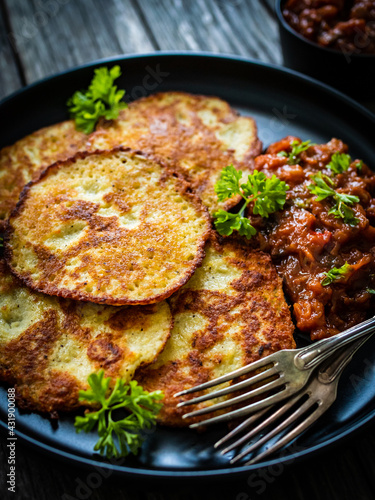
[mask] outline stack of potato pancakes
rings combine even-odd
[[[294,347],[293,326],[280,281],[268,255],[253,249],[245,238],[222,238],[214,231],[210,215],[219,207],[227,209],[240,201],[234,198],[223,204],[218,203],[213,189],[223,167],[232,164],[246,173],[252,172],[254,158],[261,150],[254,119],[239,116],[221,99],[174,92],[152,95],[130,104],[115,121],[102,122],[90,136],[77,131],[72,120],[40,130],[0,151],[0,229],[5,235],[5,251],[0,263],[0,379],[16,386],[19,407],[55,415],[60,411],[72,411],[79,407],[78,391],[88,388],[87,376],[102,369],[114,381],[118,376],[127,381],[134,378],[147,390],[164,390],[164,408],[158,417],[161,424],[177,426],[186,425],[173,394],[226,373],[279,349]]]

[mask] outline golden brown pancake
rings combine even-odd
[[[209,233],[210,222],[207,211],[183,180],[159,164],[134,151],[118,149],[111,151],[96,153],[79,153],[72,159],[54,164],[24,190],[20,203],[12,214],[7,232],[6,256],[12,271],[34,290],[64,297],[114,305],[155,303],[168,297],[185,283],[201,263],[204,256],[204,245]]]
[[[0,231],[4,226],[4,222],[16,204],[23,187],[31,180],[37,178],[42,170],[56,161],[66,159],[74,155],[77,151],[86,149],[87,135],[76,130],[73,120],[43,128],[18,141],[14,145],[3,148],[0,152]]]
[[[127,307],[113,307],[56,298],[34,292],[27,288],[10,273],[3,260],[0,260],[0,379],[16,386],[18,403],[23,408],[44,412],[67,411],[72,410],[83,404],[78,401],[78,390],[88,389],[87,378],[92,373],[104,368],[106,376],[120,377],[127,382],[131,379],[136,368],[152,362],[163,348],[169,336],[172,325],[172,318],[168,304],[164,301],[154,305]]]
[[[289,310],[284,298],[281,281],[268,255],[250,248],[239,241],[226,239],[220,241],[212,237],[206,248],[206,256],[202,265],[184,287],[177,292],[169,299],[174,321],[174,327],[165,348],[156,361],[147,368],[136,373],[136,378],[143,387],[149,391],[160,389],[165,392],[164,406],[158,418],[163,425],[174,426],[187,426],[195,420],[182,420],[182,415],[187,412],[186,408],[177,408],[177,403],[182,400],[172,397],[176,393],[225,374],[278,350],[294,348],[293,333],[294,329]],[[188,408],[192,410],[213,404],[209,401]]]
[[[253,158],[261,152],[261,143],[257,136],[257,126],[252,118],[239,116],[237,112],[230,107],[228,103],[216,97],[210,97],[177,92],[166,92],[152,95],[131,103],[127,109],[122,110],[119,118],[112,122],[107,122],[90,136],[91,149],[108,149],[121,144],[134,149],[139,149],[154,156],[182,174],[190,182],[205,205],[213,212],[219,207],[228,208],[239,202],[238,198],[233,198],[222,204],[218,204],[214,186],[223,168],[231,163],[246,174],[252,170]]]
[[[76,130],[72,120],[45,127],[18,141],[14,145],[3,148],[0,152],[0,230],[3,229],[5,221],[14,207],[23,188],[29,181],[37,179],[41,172],[54,162],[67,159],[79,151],[93,151],[97,149],[111,149],[121,144],[150,153],[180,172],[194,184],[194,188],[207,206],[214,211],[219,205],[213,188],[222,168],[232,163],[237,168],[241,168],[245,173],[252,169],[253,159],[261,150],[261,144],[257,136],[257,128],[253,119],[239,116],[226,102],[216,97],[199,96],[180,92],[167,92],[153,95],[136,101],[130,104],[128,109],[123,110],[117,120],[104,123],[90,136]],[[225,208],[235,205],[239,199],[234,198],[219,206]]]

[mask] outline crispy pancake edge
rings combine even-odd
[[[228,158],[228,162],[223,163],[222,168],[233,162],[236,169],[242,169],[245,174],[254,170],[253,163],[254,159],[262,150],[262,142],[258,136],[258,128],[255,119],[250,116],[243,116],[226,101],[217,96],[198,94],[176,91],[154,93],[136,100],[129,104],[129,108],[122,111],[118,119],[109,121],[103,120],[99,122],[95,131],[90,134],[89,141],[92,144],[102,134],[110,136],[112,126],[116,128],[117,124],[121,122],[123,115],[130,114],[129,119],[131,119],[132,107],[136,108],[151,100],[152,106],[159,98],[161,101],[166,97],[170,97],[187,99],[191,99],[198,103],[203,102],[208,99],[213,99],[219,101],[226,109],[227,114],[226,119],[228,123],[234,123],[237,118],[245,119],[250,122],[254,131],[254,138],[241,161],[235,159],[233,151],[236,151],[228,148],[222,152],[223,157],[230,152],[232,159]],[[151,154],[159,162],[165,162],[168,166],[182,175],[185,180],[192,184],[194,190],[200,187],[195,177],[190,174],[187,169],[181,166],[184,157],[177,157],[169,160],[162,154],[154,152]],[[236,205],[242,199],[239,195],[217,204],[216,208],[221,208],[228,210]],[[204,125],[204,130],[212,132],[209,126]],[[211,169],[208,165],[208,170],[212,174],[218,169]],[[142,150],[142,145],[138,147]],[[214,207],[209,206],[210,210]],[[195,130],[199,131],[200,127]]]
[[[266,317],[271,309],[274,316],[275,324],[261,325],[262,336],[266,333],[267,341],[258,339],[258,332],[253,332],[248,338],[245,329],[239,337],[244,346],[241,352],[242,361],[240,366],[231,367],[232,369],[239,368],[279,350],[295,348],[294,333],[295,328],[291,318],[290,310],[286,302],[282,286],[282,282],[268,254],[252,247],[251,242],[244,241],[240,236],[222,237],[213,231],[212,236],[207,244],[223,255],[227,250],[234,250],[236,257],[226,257],[233,261],[232,265],[244,270],[239,279],[235,278],[232,282],[239,294],[246,294],[248,288],[247,277],[248,268],[246,263],[247,259],[252,269],[251,273],[257,273],[253,263],[259,259],[261,263],[260,268],[263,279],[270,278],[262,287],[260,296],[249,298],[251,308],[255,305],[263,310]],[[185,357],[170,359],[159,367],[157,359],[156,366],[152,364],[144,369],[140,368],[135,374],[135,379],[145,386],[148,391],[160,389],[165,390],[165,405],[162,409],[158,418],[158,423],[163,426],[181,428],[186,427],[190,424],[199,421],[201,417],[185,420],[181,417],[186,413],[209,405],[210,403],[201,403],[188,408],[177,408],[177,404],[186,398],[174,398],[173,394],[198,384],[206,382],[212,378],[210,364],[207,359],[207,354],[211,348],[197,348],[190,346]],[[174,320],[178,317],[179,311],[188,305],[183,297],[185,293],[189,294],[189,284],[168,299]],[[193,343],[200,342],[205,346],[206,336],[210,336],[219,323],[215,323],[201,333],[199,329],[195,331]],[[277,293],[280,300],[280,311],[276,312],[272,305],[275,299],[271,296],[265,299],[263,295],[269,289]],[[203,300],[205,293],[202,289],[198,289],[197,301]],[[259,292],[256,276],[253,289]],[[172,329],[170,341],[173,340],[174,330]],[[224,298],[224,308],[229,303]],[[249,314],[251,310],[245,309],[245,313]],[[175,301],[181,296],[182,302]],[[186,377],[185,368],[190,372]],[[246,304],[245,296],[241,303]],[[253,350],[254,342],[258,349]],[[202,365],[204,358],[208,363]],[[194,308],[192,312],[200,314]],[[252,329],[250,320],[248,328]],[[215,306],[212,313],[215,317]],[[191,394],[188,399],[196,395]],[[201,299],[198,293],[202,293]]]
[[[57,161],[67,159],[73,156],[79,151],[83,151],[89,148],[89,135],[76,130],[75,125],[73,120],[65,120],[39,129],[26,136],[21,138],[11,145],[3,147],[0,151],[0,165],[4,164],[9,171],[6,175],[7,178],[17,175],[17,183],[10,191],[2,184],[0,188],[5,189],[2,209],[8,213],[5,219],[0,219],[0,231],[4,230],[6,226],[6,222],[11,212],[14,208],[25,185],[31,180],[37,179],[41,172],[51,164]],[[62,150],[57,153],[50,151],[54,143],[50,135],[57,135],[62,133],[68,135],[68,138],[64,137],[61,143],[66,146]],[[35,148],[34,141],[38,142],[40,139],[43,145],[37,151],[41,157],[38,166],[34,165],[32,155]],[[28,179],[23,178],[24,172],[18,173],[22,168],[20,164],[20,157],[25,157]],[[19,183],[19,174],[24,181]],[[31,144],[31,153],[27,150]],[[18,165],[16,169],[14,165]]]
[[[132,102],[137,103],[141,103],[151,98],[157,98],[166,94],[174,96],[179,96],[197,99],[199,101],[203,101],[207,99],[212,99],[219,100],[227,106],[229,112],[233,114],[233,116],[245,118],[253,123],[254,130],[256,139],[251,145],[246,154],[246,159],[243,161],[250,161],[256,156],[260,154],[262,150],[263,144],[258,135],[258,127],[256,121],[253,117],[245,115],[241,115],[240,112],[233,108],[228,101],[219,97],[214,95],[196,94],[187,92],[179,91],[168,91],[164,92],[159,92],[151,94],[148,96],[144,96]],[[131,108],[132,104],[131,102],[128,107]],[[91,134],[95,134],[95,130],[94,132]],[[100,122],[99,125],[100,128]]]
[[[24,187],[19,200],[16,206],[12,212],[6,224],[4,240],[4,257],[11,272],[27,286],[35,291],[48,294],[76,300],[88,301],[100,304],[117,305],[144,305],[159,302],[166,299],[187,282],[194,273],[197,268],[201,265],[205,255],[204,249],[211,230],[211,218],[206,207],[201,202],[197,195],[193,192],[189,183],[178,173],[169,168],[164,164],[158,161],[151,155],[145,153],[121,146],[108,150],[99,150],[87,152],[79,152],[73,157],[63,161],[56,162],[42,171],[38,179],[31,181]],[[13,253],[10,242],[13,231],[12,220],[20,214],[29,195],[30,189],[44,179],[50,172],[58,170],[64,166],[72,164],[78,160],[97,155],[108,155],[119,151],[135,155],[139,155],[149,160],[159,164],[165,171],[165,177],[172,176],[178,179],[179,183],[176,187],[180,194],[188,198],[195,208],[206,221],[207,225],[198,245],[198,251],[193,261],[189,272],[175,284],[174,288],[170,288],[165,292],[156,296],[142,301],[136,300],[130,300],[126,301],[112,298],[106,295],[94,298],[88,294],[59,288],[49,284],[42,287],[36,285],[28,275],[23,275],[15,270],[11,264]]]
[[[14,339],[0,343],[0,359],[6,360],[0,367],[0,382],[13,386],[16,390],[16,399],[18,407],[27,411],[32,411],[57,417],[57,412],[69,412],[88,405],[78,400],[78,391],[88,389],[88,384],[83,384],[67,370],[59,369],[48,369],[51,353],[59,343],[60,334],[67,331],[70,338],[82,343],[81,348],[87,350],[90,361],[98,365],[102,364],[101,349],[116,353],[116,348],[121,350],[117,336],[121,338],[122,321],[126,332],[127,310],[146,313],[147,309],[165,307],[169,312],[167,318],[169,325],[168,331],[154,359],[142,360],[136,369],[147,366],[155,361],[168,340],[173,326],[173,318],[167,301],[149,306],[117,307],[107,306],[112,313],[106,321],[108,330],[87,340],[85,330],[86,326],[81,322],[77,307],[85,308],[85,304],[67,299],[46,296],[47,300],[52,299],[50,304],[46,305],[47,310]],[[25,288],[22,282],[12,275],[4,260],[0,258],[0,281],[6,283],[9,275],[10,282],[6,285],[12,290]],[[115,356],[104,361],[105,376],[111,376],[113,385],[115,381],[117,360]],[[28,301],[43,300],[43,295],[29,290]],[[7,364],[6,355],[13,355]],[[95,347],[100,349],[96,352]]]

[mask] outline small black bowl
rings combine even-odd
[[[276,0],[276,10],[279,26],[281,44],[285,66],[309,75],[326,83],[358,99],[375,98],[375,55],[369,54],[355,54],[323,47],[307,39],[295,31],[286,21],[282,13],[286,0]]]

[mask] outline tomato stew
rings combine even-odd
[[[375,174],[361,160],[352,160],[347,153],[348,147],[339,140],[333,139],[326,144],[308,146],[296,156],[291,155],[294,146],[301,146],[300,138],[289,136],[269,146],[265,154],[258,156],[255,161],[255,168],[269,176],[274,174],[288,184],[287,200],[284,209],[265,219],[249,215],[253,225],[258,227],[260,248],[270,254],[283,280],[286,293],[292,303],[296,325],[302,331],[310,333],[312,339],[318,339],[333,335],[365,319],[371,311],[375,290]],[[319,196],[313,192],[320,179],[334,194],[318,201]],[[338,207],[337,201],[341,195],[353,195],[355,200]],[[344,166],[334,170],[330,166],[338,158]],[[331,284],[328,273],[334,269],[341,269],[341,273],[334,273]]]
[[[288,0],[283,10],[283,15],[285,19],[292,28],[306,38],[322,46],[353,54],[375,54],[375,0],[354,0],[350,1],[340,0]]]

